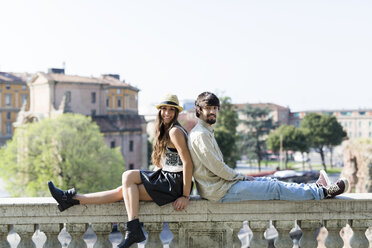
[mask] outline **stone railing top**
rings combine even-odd
[[[160,207],[152,202],[140,202],[140,220],[146,222],[187,222],[228,221],[257,220],[261,221],[268,220],[336,220],[340,219],[357,220],[372,220],[372,193],[368,193],[356,194],[352,193],[339,196],[335,199],[302,201],[282,201],[278,200],[268,201],[248,201],[233,203],[223,203],[207,201],[194,196],[190,202],[186,210],[179,212],[174,210],[172,204],[168,204]],[[49,197],[43,198],[0,198],[0,224],[65,223],[96,223],[119,222],[126,221],[126,211],[123,202],[118,202],[109,204],[95,205],[81,205],[75,206],[63,212],[59,212],[54,199]]]

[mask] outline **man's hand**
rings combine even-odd
[[[254,181],[255,180],[254,177],[250,176],[246,176],[244,180],[247,181]]]
[[[177,198],[174,203],[174,209],[177,211],[181,211],[185,209],[186,209],[187,206],[189,202],[189,199],[183,196],[182,196],[178,198]]]

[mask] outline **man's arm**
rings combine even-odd
[[[200,132],[197,137],[194,137],[191,144],[194,151],[198,158],[202,163],[206,167],[213,173],[217,176],[229,181],[238,179],[243,180],[245,179],[245,175],[236,172],[224,163],[217,150],[218,148],[214,147],[212,138],[206,134]]]

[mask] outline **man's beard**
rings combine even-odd
[[[208,117],[210,116],[207,116],[207,119],[206,122],[211,125],[216,123],[216,118],[214,119],[209,119]],[[217,117],[214,115],[209,115],[212,116]]]

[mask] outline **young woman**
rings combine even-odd
[[[189,202],[192,183],[192,175],[193,165],[187,145],[187,133],[177,121],[178,114],[184,109],[179,104],[178,99],[176,95],[167,95],[161,103],[155,107],[159,110],[156,120],[156,126],[155,138],[153,146],[152,163],[158,167],[156,171],[130,170],[124,172],[122,178],[122,186],[112,190],[82,195],[77,194],[75,189],[63,191],[55,187],[52,182],[48,182],[49,189],[53,197],[58,203],[59,210],[63,211],[74,205],[83,204],[100,204],[116,202],[124,199],[124,201],[128,216],[128,221],[126,224],[126,232],[125,237],[118,247],[122,248],[131,246],[132,244],[144,241],[145,237],[140,226],[138,217],[139,201],[153,201],[160,206],[172,202],[176,211],[180,211],[185,209]]]

